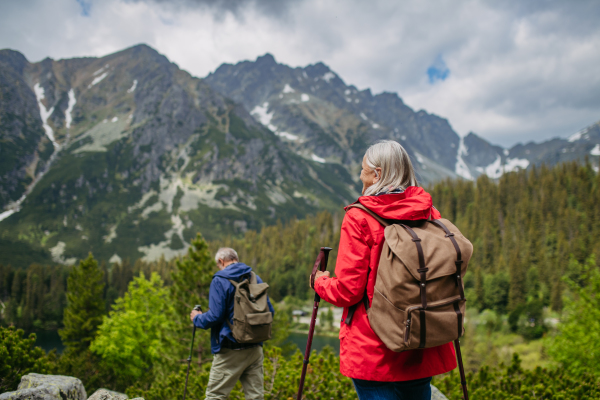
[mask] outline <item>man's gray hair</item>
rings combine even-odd
[[[365,155],[367,164],[371,169],[381,168],[381,175],[379,181],[366,189],[364,196],[375,195],[381,192],[397,189],[405,190],[408,186],[416,186],[418,185],[412,163],[406,151],[397,141],[385,140],[377,143],[368,148]]]
[[[225,261],[239,261],[239,258],[237,253],[234,249],[226,247],[221,247],[223,248],[219,248],[215,256],[215,260],[218,265],[218,260],[221,259]]]

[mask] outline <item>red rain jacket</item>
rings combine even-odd
[[[384,240],[384,228],[372,217],[360,209],[352,208],[346,214],[342,224],[340,241],[335,271],[336,277],[330,278],[322,277],[315,281],[315,289],[322,299],[336,306],[344,308],[340,332],[340,372],[350,378],[387,382],[413,380],[441,374],[456,368],[456,360],[454,350],[451,343],[432,348],[413,350],[397,353],[388,349],[371,328],[363,303],[356,308],[350,327],[344,323],[349,307],[361,301],[366,284],[369,303],[372,301],[379,260]],[[434,219],[441,218],[440,214],[432,205],[431,196],[421,187],[408,187],[404,193],[359,197],[358,202],[385,219],[410,220],[427,219],[430,215]]]

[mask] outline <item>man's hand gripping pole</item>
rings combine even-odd
[[[320,301],[320,296],[315,292],[314,303],[313,308],[309,330],[303,364],[298,393],[297,396],[297,400],[301,400],[302,398],[303,387],[310,355],[317,314]],[[314,290],[315,275],[319,270],[323,272],[326,271],[329,253],[332,249],[328,247],[322,247],[313,267],[310,279],[311,286]]]

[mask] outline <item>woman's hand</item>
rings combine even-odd
[[[190,314],[190,318],[193,323],[194,321],[195,316],[202,314],[202,312],[197,310],[192,310]]]
[[[324,276],[328,278],[330,277],[330,275],[329,271],[323,271],[325,272],[319,271],[317,271],[315,275],[315,282],[320,277]],[[309,287],[311,287],[311,277],[309,274]]]

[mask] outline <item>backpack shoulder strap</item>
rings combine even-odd
[[[353,208],[357,208],[362,210],[366,212],[379,222],[379,223],[385,227],[391,225],[391,222],[385,219],[384,219],[372,211],[370,210],[360,203],[355,203],[348,206],[346,212],[348,212],[348,209]]]
[[[258,284],[257,279],[257,278],[256,274],[252,271],[251,270],[250,282],[248,283],[253,284]]]

